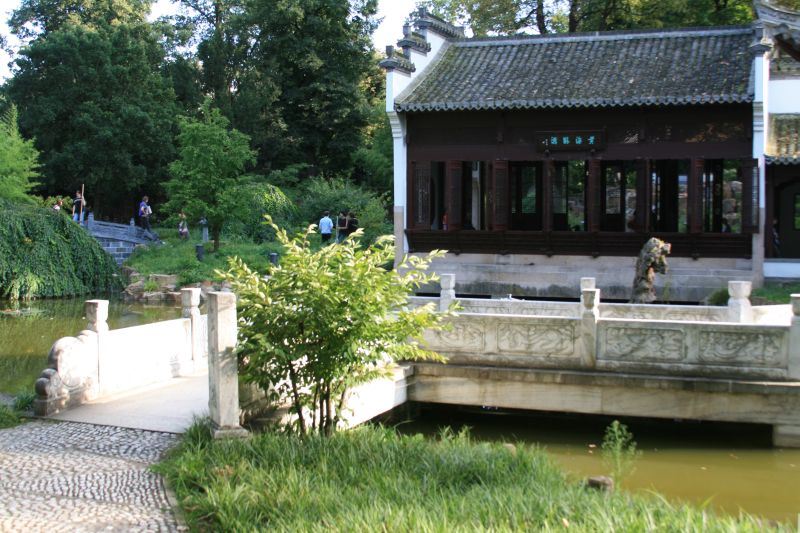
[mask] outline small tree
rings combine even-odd
[[[217,109],[211,108],[208,102],[203,106],[201,120],[181,118],[178,139],[180,159],[170,165],[171,180],[166,185],[169,197],[167,208],[174,212],[183,210],[191,220],[196,220],[205,215],[214,243],[214,251],[218,250],[221,230],[226,219],[237,204],[236,193],[246,182],[243,173],[246,165],[255,161],[255,152],[249,148],[249,136],[229,127],[229,122]]]
[[[279,266],[273,267],[269,278],[251,270],[238,258],[232,258],[229,271],[223,274],[239,297],[240,317],[239,343],[240,373],[245,381],[255,383],[277,403],[290,405],[296,420],[296,429],[302,436],[312,432],[328,435],[335,431],[350,388],[390,372],[387,363],[393,359],[442,359],[438,355],[423,348],[418,341],[425,328],[437,328],[445,314],[435,312],[432,305],[413,308],[408,306],[408,297],[415,288],[436,278],[425,271],[431,260],[443,252],[433,252],[426,258],[408,257],[398,271],[384,269],[394,254],[392,236],[384,236],[368,249],[359,247],[360,230],[341,243],[313,251],[309,239],[316,226],[290,240],[286,232],[273,225],[284,251]]]
[[[33,179],[39,176],[38,170],[39,166],[38,159],[39,155],[32,140],[24,140],[18,130],[16,107],[12,105],[0,118],[0,198],[21,202],[33,203],[33,199],[27,194],[36,184]]]

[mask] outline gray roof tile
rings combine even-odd
[[[641,105],[671,105],[751,102],[753,97],[750,87],[751,63],[748,47],[754,40],[750,26],[659,31],[622,32],[455,40],[428,73],[394,104],[397,111],[475,110],[586,107],[611,107]]]

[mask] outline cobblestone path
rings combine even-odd
[[[103,531],[126,532],[155,532],[179,530],[169,505],[161,478],[147,468],[156,462],[167,449],[176,443],[177,436],[172,434],[69,422],[56,423],[35,421],[0,431],[0,532],[90,532]]]

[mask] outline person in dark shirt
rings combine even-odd
[[[337,219],[336,228],[337,232],[336,239],[336,243],[340,243],[346,238],[347,234],[347,213],[343,210],[340,211]]]
[[[72,219],[80,224],[82,223],[85,215],[85,200],[80,192],[81,191],[76,191],[73,199],[72,214]]]
[[[347,218],[347,224],[346,226],[347,230],[346,232],[348,236],[355,232],[359,228],[358,224],[358,220],[355,212],[351,211],[350,212]]]

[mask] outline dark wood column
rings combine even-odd
[[[690,166],[688,180],[687,218],[689,233],[695,234],[702,232],[703,228],[702,224],[703,220],[702,189],[702,179],[705,168],[705,159],[694,158],[690,162]]]
[[[509,228],[510,195],[509,180],[509,165],[508,161],[502,160],[495,160],[493,167],[493,177],[492,181],[493,193],[493,224],[492,229],[496,231],[505,230]]]
[[[412,161],[410,168],[410,186],[408,189],[410,227],[417,229],[430,229],[431,206],[430,199],[431,161]]]
[[[637,175],[636,188],[636,197],[635,228],[637,232],[650,232],[650,219],[652,187],[650,171],[650,161],[645,159],[636,160],[636,171]]]
[[[555,176],[555,161],[548,159],[543,161],[542,198],[542,231],[551,231],[552,227],[552,194],[553,180]]]
[[[445,208],[447,216],[448,231],[457,230],[462,229],[462,193],[463,161],[447,161],[446,167],[445,184]]]
[[[585,214],[586,220],[586,229],[590,232],[596,232],[600,230],[600,211],[601,201],[600,197],[601,191],[600,181],[601,177],[601,160],[596,158],[588,159],[588,168],[586,184],[586,210]]]

